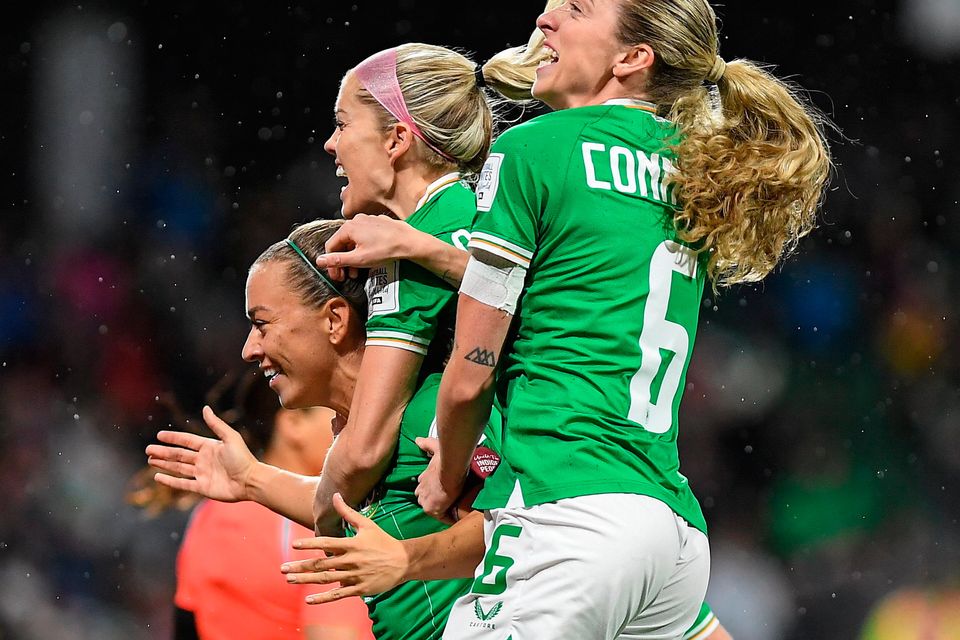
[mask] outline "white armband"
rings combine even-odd
[[[523,267],[516,265],[506,268],[495,267],[478,260],[471,256],[468,260],[459,291],[464,294],[482,303],[513,315],[515,314],[518,301],[523,289],[527,270]]]

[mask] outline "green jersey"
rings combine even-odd
[[[516,334],[501,365],[500,386],[504,408],[503,461],[497,474],[516,476],[527,506],[583,495],[620,492],[648,495],[664,502],[696,528],[706,530],[701,510],[679,467],[677,447],[677,414],[694,338],[705,276],[696,252],[678,241],[671,221],[677,200],[669,177],[673,170],[669,145],[676,128],[651,112],[652,105],[631,102],[568,109],[544,115],[504,132],[495,145],[478,182],[476,215],[469,244],[471,250],[493,254],[529,269],[517,317]],[[505,506],[509,493],[490,490],[481,495],[477,505],[487,509]],[[490,488],[511,486],[506,482],[489,482]]]
[[[366,346],[389,346],[408,350],[427,357],[422,369],[424,375],[440,370],[451,349],[457,291],[439,277],[412,262],[397,260],[371,270],[367,281],[368,313]],[[459,181],[459,174],[451,173],[440,178],[428,187],[416,210],[406,221],[415,228],[465,250],[475,209],[474,193]]]
[[[430,458],[415,444],[416,437],[429,437],[435,420],[436,401],[441,375],[437,373],[428,376],[415,394],[403,415],[397,449],[389,469],[361,512],[397,540],[420,537],[446,529],[446,525],[425,514],[419,504],[415,495],[419,475],[426,469]],[[380,640],[432,640],[440,638],[451,608],[456,599],[467,592],[473,579],[428,581],[409,581],[385,593],[365,598],[373,624],[374,635]],[[494,408],[485,435],[484,445],[495,451],[499,451],[500,414]]]
[[[405,410],[400,427],[397,447],[387,472],[367,500],[361,512],[396,539],[419,537],[444,530],[446,525],[426,515],[419,505],[415,493],[419,475],[426,469],[429,459],[415,443],[416,437],[428,437],[435,422],[436,399],[442,367],[452,343],[457,291],[443,280],[412,262],[395,261],[371,270],[367,284],[369,308],[366,344],[404,349],[424,356],[418,388]],[[375,635],[379,640],[432,640],[440,637],[453,602],[467,591],[472,581],[465,579],[441,581],[409,581],[387,592],[366,599]],[[414,213],[405,221],[415,228],[465,250],[475,209],[474,193],[459,181],[459,174],[451,173],[430,184]],[[499,440],[500,414],[493,412],[491,419],[498,427],[490,436]]]

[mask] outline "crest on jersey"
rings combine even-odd
[[[479,602],[479,600],[476,600],[474,610],[477,619],[483,621],[490,621],[498,615],[502,608],[503,604],[502,602],[498,602],[488,611],[484,611]]]
[[[476,195],[477,207],[477,211],[489,211],[496,194],[499,184],[499,177],[500,169],[504,156],[502,153],[491,153],[484,165],[481,171],[477,185]]]

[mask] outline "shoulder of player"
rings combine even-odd
[[[538,116],[528,121],[510,128],[499,136],[493,148],[494,152],[506,149],[515,149],[554,150],[575,140],[584,123],[585,114],[579,109],[569,109],[549,113]]]
[[[415,228],[456,246],[454,235],[471,227],[476,210],[476,201],[474,192],[465,184],[458,182],[445,189],[434,197],[432,201],[426,205],[430,209],[412,221]]]

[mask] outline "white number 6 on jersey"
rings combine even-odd
[[[684,326],[666,319],[670,297],[673,271],[689,278],[696,278],[697,255],[694,250],[672,241],[665,241],[657,247],[652,256],[649,272],[649,292],[644,313],[643,326],[639,340],[641,355],[641,366],[630,382],[631,403],[627,418],[654,433],[665,433],[671,428],[673,421],[673,405],[677,395],[690,348],[690,337]],[[662,365],[661,349],[674,353],[665,371],[657,398],[651,398],[651,386]]]

